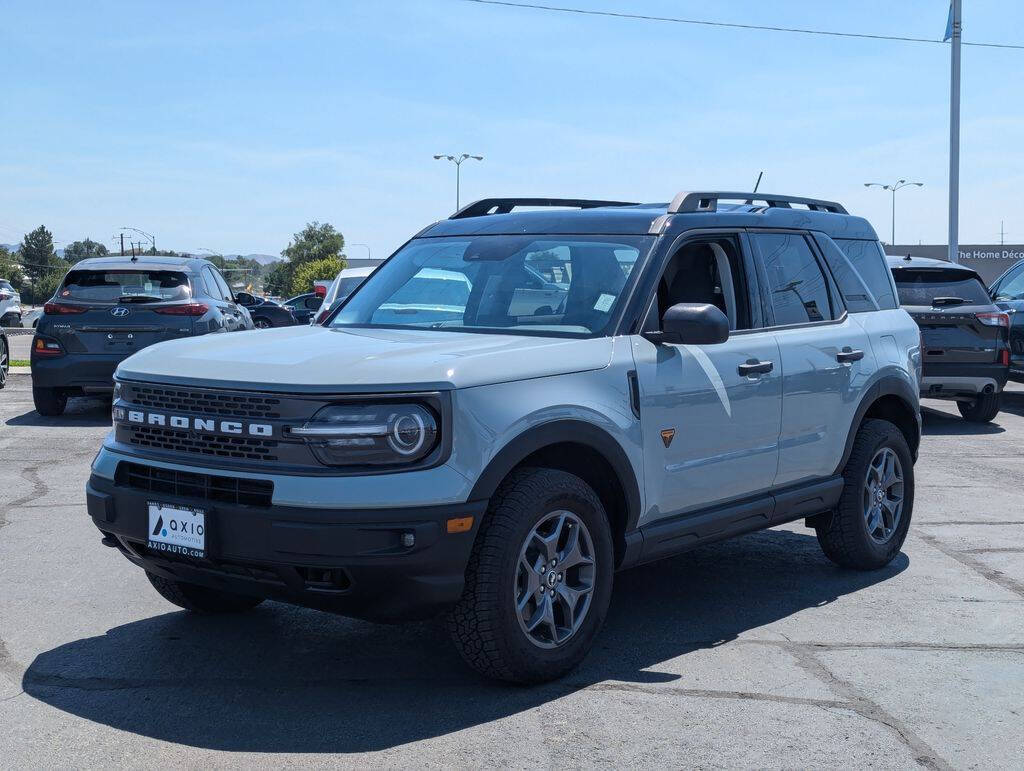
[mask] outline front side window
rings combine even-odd
[[[462,331],[585,337],[610,333],[611,322],[635,274],[634,265],[651,248],[652,236],[501,236],[422,238],[410,243],[369,276],[329,325],[333,327],[368,326],[450,329]]]
[[[184,272],[159,270],[75,270],[68,273],[56,296],[65,299],[102,303],[167,301],[188,299],[191,295],[188,277]]]
[[[942,268],[932,269],[894,268],[893,272],[901,305],[919,306],[975,304],[989,304],[991,301],[987,291],[980,280],[972,271]]]
[[[998,286],[996,293],[996,299],[1001,301],[1018,300],[1024,299],[1024,269],[1017,269],[1015,273],[1008,275]]]
[[[773,323],[778,326],[820,322],[834,318],[825,276],[805,237],[799,234],[781,233],[757,233],[755,237],[759,245],[768,280],[768,289],[775,318]]]

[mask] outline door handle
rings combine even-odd
[[[745,376],[759,374],[763,374],[773,371],[773,361],[761,361],[752,359],[738,366],[738,374]]]
[[[847,346],[836,354],[837,361],[841,363],[848,363],[861,360],[864,356],[864,352],[861,350],[854,350]]]

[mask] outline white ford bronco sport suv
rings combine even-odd
[[[616,571],[739,534],[803,518],[815,530],[826,556],[843,567],[877,570],[898,554],[910,524],[919,437],[919,330],[898,304],[892,278],[872,227],[833,202],[760,193],[681,193],[669,204],[547,199],[486,199],[424,230],[397,251],[321,325],[168,341],[146,348],[118,365],[112,428],[92,466],[87,509],[107,544],[144,569],[159,594],[180,607],[206,613],[243,611],[268,598],[369,619],[404,620],[445,612],[453,640],[467,662],[488,677],[532,683],[562,676],[587,654],[605,619]]]

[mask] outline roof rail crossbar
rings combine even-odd
[[[492,214],[503,214],[510,213],[514,208],[523,206],[538,207],[560,207],[586,209],[590,208],[628,206],[638,205],[634,202],[580,199],[534,198],[485,198],[464,206],[448,218],[457,219],[481,216]]]
[[[762,201],[772,208],[792,208],[791,204],[803,204],[811,210],[843,214],[849,214],[844,206],[836,202],[805,197],[747,192],[726,192],[722,191],[704,192],[683,192],[677,194],[669,206],[668,214],[716,211],[719,200],[730,200],[747,202]]]

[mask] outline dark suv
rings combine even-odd
[[[105,257],[82,260],[68,272],[39,319],[31,350],[31,362],[34,405],[40,414],[49,416],[62,414],[69,396],[113,391],[113,372],[120,362],[142,348],[161,341],[216,332],[253,329],[250,313],[237,304],[225,279],[212,263],[201,259],[160,257],[144,258]]]
[[[888,259],[896,284],[901,304],[921,328],[923,367],[921,389],[921,397],[955,400],[962,417],[973,422],[989,422],[999,413],[1002,391],[1008,379],[1010,359],[1008,314],[995,305],[979,275],[972,269],[941,260],[909,257]]]

